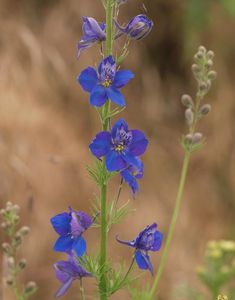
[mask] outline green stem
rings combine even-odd
[[[186,178],[187,176],[190,158],[191,154],[189,152],[185,152],[184,160],[181,174],[179,186],[176,199],[175,206],[173,213],[172,219],[170,225],[168,234],[163,252],[158,270],[157,274],[154,281],[152,288],[150,292],[150,298],[148,299],[155,299],[154,296],[157,290],[159,282],[160,279],[166,263],[169,247],[171,242],[179,212],[180,207],[184,190]]]
[[[100,256],[100,260],[101,276],[99,285],[100,293],[100,300],[107,300],[107,280],[105,272],[105,269],[107,257],[107,184],[106,179],[104,180],[100,190],[101,198],[101,227]],[[107,0],[106,3],[106,50],[105,52],[106,56],[112,55],[113,35],[113,0]],[[110,101],[107,101],[103,109],[103,118],[102,127],[103,131],[107,131],[109,127],[109,118],[106,117],[110,115]],[[105,159],[103,161],[103,166],[102,171],[104,175],[104,178],[106,177],[105,174],[106,174]]]
[[[84,290],[82,278],[80,278],[80,300],[85,300]]]

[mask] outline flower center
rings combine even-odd
[[[122,152],[125,148],[124,144],[123,143],[123,142],[118,143],[120,144],[115,145],[115,151],[119,152],[118,153]]]
[[[107,88],[108,87],[112,84],[112,80],[110,79],[105,79],[102,84],[103,86],[103,87]]]

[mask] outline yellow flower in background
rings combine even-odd
[[[228,297],[225,295],[219,295],[217,299],[218,300],[228,300]]]

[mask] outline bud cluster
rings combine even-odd
[[[19,260],[17,258],[17,252],[18,248],[22,245],[23,238],[29,233],[29,227],[25,226],[19,227],[19,216],[18,214],[20,209],[18,205],[15,205],[8,201],[5,208],[0,210],[0,215],[2,219],[1,227],[4,232],[6,236],[7,241],[3,242],[1,246],[4,253],[6,257],[6,265],[7,269],[5,281],[7,285],[15,291],[19,291],[20,289],[17,284],[18,281],[17,278],[19,274],[26,266],[27,262],[24,258]],[[28,282],[22,290],[22,299],[26,299],[30,297],[36,290],[36,284],[32,282]]]
[[[201,105],[202,100],[208,92],[211,86],[212,80],[216,79],[216,72],[212,70],[213,64],[214,53],[211,51],[207,51],[204,46],[200,46],[197,52],[194,57],[195,62],[192,66],[192,69],[194,76],[198,83],[198,87],[195,102],[190,95],[183,95],[181,99],[182,104],[185,108],[185,119],[187,124],[189,128],[189,133],[183,136],[182,143],[183,148],[188,152],[192,152],[198,149],[202,145],[203,141],[203,137],[202,133],[196,131],[196,126],[198,121],[203,117],[209,114],[211,110],[211,105],[207,104]]]
[[[218,289],[220,291],[228,284],[235,279],[235,241],[221,240],[219,241],[211,241],[208,243],[205,255],[205,261],[204,265],[199,267],[197,270],[198,275],[202,282],[207,285],[207,286],[212,292],[215,285]],[[221,297],[217,299],[226,299],[221,296]]]

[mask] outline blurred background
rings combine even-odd
[[[176,299],[174,292],[178,285],[188,283],[198,289],[202,289],[195,274],[195,267],[202,262],[207,241],[213,239],[234,239],[235,235],[235,46],[235,4],[233,0],[141,0],[130,0],[121,8],[120,21],[125,22],[137,14],[146,12],[155,24],[153,31],[145,40],[131,43],[129,56],[123,66],[135,72],[136,78],[123,90],[129,104],[122,116],[128,120],[130,128],[138,128],[145,131],[150,141],[149,149],[144,157],[145,173],[136,200],[131,200],[135,211],[119,225],[114,226],[110,234],[109,254],[112,259],[121,261],[124,256],[128,264],[132,254],[131,250],[116,243],[115,236],[118,232],[123,239],[132,239],[146,225],[156,221],[161,231],[166,235],[176,193],[183,153],[178,141],[187,128],[184,121],[184,110],[180,102],[182,93],[195,94],[196,86],[191,73],[192,57],[201,43],[216,53],[215,66],[219,76],[206,100],[212,105],[212,113],[200,123],[200,129],[208,139],[205,147],[193,156],[183,202],[168,262],[160,284],[159,300]],[[53,274],[52,263],[66,257],[51,250],[56,237],[49,221],[52,216],[66,210],[69,204],[78,210],[89,212],[89,204],[98,192],[86,172],[86,164],[93,162],[87,146],[100,127],[95,110],[88,105],[88,97],[75,80],[82,69],[99,61],[98,45],[88,50],[77,60],[77,43],[81,36],[81,16],[92,16],[100,21],[104,20],[104,12],[100,0],[0,0],[0,208],[4,206],[7,200],[21,205],[21,223],[31,226],[31,233],[25,240],[22,255],[28,259],[29,266],[24,273],[25,280],[35,280],[39,285],[39,290],[33,300],[46,299],[51,300],[59,284]],[[89,249],[95,253],[98,242],[98,231],[94,228],[86,234]],[[94,299],[91,295],[95,286],[92,279],[87,279],[88,299]],[[76,282],[64,299],[77,299]],[[130,189],[125,186],[121,201],[131,198]],[[112,180],[110,196],[117,191],[118,178]],[[120,292],[111,299],[130,299],[126,293]],[[159,253],[152,256],[156,271],[160,257]],[[142,285],[152,278],[147,272]],[[10,292],[4,300],[12,300]],[[4,237],[0,234],[1,243]]]

